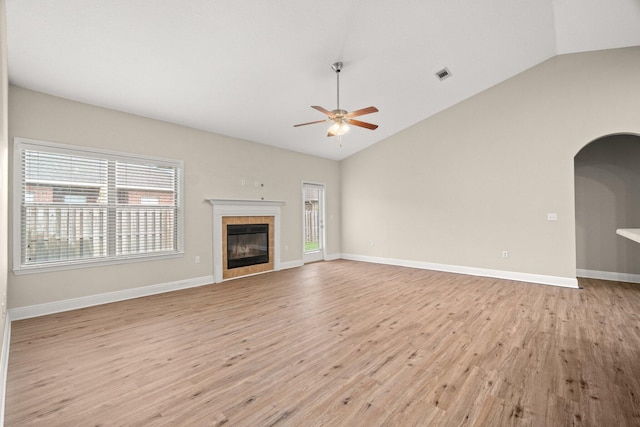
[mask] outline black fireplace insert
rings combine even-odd
[[[227,224],[227,269],[231,269],[266,263],[269,263],[269,224]]]

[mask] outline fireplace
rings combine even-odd
[[[222,248],[222,279],[228,279],[274,270],[275,221],[273,216],[233,216],[223,216],[221,221],[222,235],[221,244]]]
[[[269,262],[269,224],[227,224],[227,269],[232,269],[267,263]]]
[[[280,223],[281,207],[285,203],[278,201],[252,200],[207,199],[213,208],[213,274],[215,284],[226,280],[280,269]],[[267,241],[267,252],[268,262],[263,262],[263,259],[257,259],[261,263],[245,266],[234,266],[235,261],[229,262],[228,258],[236,258],[235,254],[230,257],[229,242],[229,225],[248,225],[252,226],[268,224]],[[246,253],[247,248],[263,252],[264,240],[258,240],[253,242],[244,240],[245,249],[238,250],[239,253]],[[252,258],[265,255],[264,253],[252,254],[248,256],[242,256],[238,258]],[[256,259],[244,259],[240,263],[248,261],[255,262]],[[255,229],[251,228],[247,234],[254,234]],[[231,235],[236,232],[235,227],[231,227]],[[232,243],[235,238],[231,237]]]

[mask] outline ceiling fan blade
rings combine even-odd
[[[325,122],[329,120],[330,119],[324,119],[326,120],[321,120],[304,123],[294,125],[294,127],[304,126],[307,125],[319,123]]]
[[[377,107],[372,106],[351,112],[345,115],[346,118],[358,117],[359,116],[376,112],[380,111],[376,108]]]
[[[374,130],[379,127],[378,126],[378,125],[360,121],[359,120],[349,119],[348,122],[351,125],[357,126],[365,128],[372,130]]]
[[[311,106],[311,108],[313,108],[325,114],[330,117],[333,117],[333,113],[330,111],[320,106]]]

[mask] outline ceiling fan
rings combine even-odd
[[[327,119],[304,123],[293,125],[296,127],[319,123],[332,121],[333,123],[328,130],[327,137],[337,136],[338,138],[349,130],[349,125],[352,125],[369,129],[374,131],[378,125],[356,120],[353,118],[380,111],[376,107],[372,106],[350,112],[340,108],[339,75],[343,66],[343,62],[337,62],[332,65],[332,69],[336,72],[337,84],[337,109],[330,111],[320,106],[311,106],[329,117]]]

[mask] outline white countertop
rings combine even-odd
[[[640,228],[635,228],[633,229],[617,229],[616,232],[617,234],[637,242],[640,243]]]

